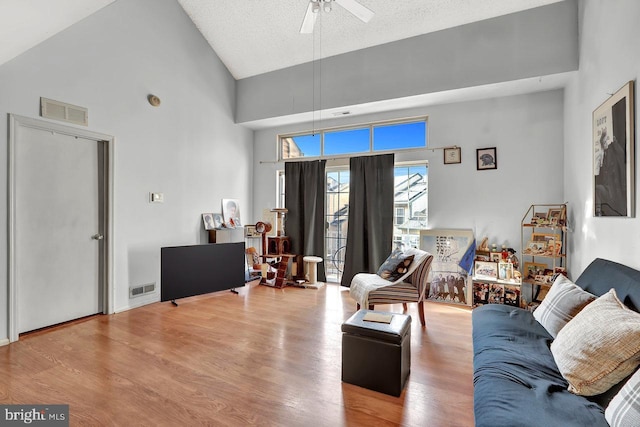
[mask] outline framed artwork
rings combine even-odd
[[[544,274],[544,271],[548,268],[546,263],[541,263],[525,262],[523,266],[523,278],[535,278],[536,275]]]
[[[457,164],[461,163],[461,148],[459,147],[451,147],[449,148],[444,148],[444,164]]]
[[[223,228],[224,222],[223,215],[220,213],[213,213],[213,218],[214,226],[216,229],[220,229]]]
[[[482,170],[497,169],[497,150],[495,146],[490,148],[482,148],[476,150],[477,154],[477,170]]]
[[[482,280],[498,280],[498,263],[492,262],[476,261],[474,265],[474,278]]]
[[[502,253],[500,252],[491,252],[490,255],[490,259],[487,261],[496,262],[500,262],[502,259]]]
[[[547,245],[546,241],[529,241],[523,251],[523,254],[528,255],[543,255],[546,250]]]
[[[592,123],[594,202],[594,216],[635,217],[634,181],[635,177],[634,132],[634,82],[631,80],[593,111]]]
[[[550,225],[554,226],[561,225],[562,209],[560,208],[556,208],[558,209],[549,209],[547,216],[547,217],[549,221]]]
[[[498,265],[498,279],[503,280],[511,280],[513,277],[513,264],[505,261],[506,262],[499,262]]]
[[[434,255],[429,276],[430,287],[427,300],[465,305],[472,305],[472,286],[468,271],[461,266],[468,257],[468,251],[475,252],[473,231],[464,229],[433,229],[420,231],[420,248]]]
[[[202,216],[204,226],[205,230],[211,230],[216,228],[215,225],[214,220],[213,213],[203,213]]]
[[[520,306],[520,294],[521,290],[519,286],[513,286],[505,285],[504,290],[504,304],[507,305],[518,307]]]
[[[222,207],[225,224],[228,228],[233,228],[242,226],[241,219],[239,203],[237,199],[222,199]]]

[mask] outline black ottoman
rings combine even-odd
[[[410,348],[411,332],[411,316],[366,310],[359,310],[342,325],[342,381],[394,396],[400,396],[410,372],[411,356]],[[362,320],[367,313],[376,313],[393,316],[390,324]]]

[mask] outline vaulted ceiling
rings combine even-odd
[[[375,12],[373,19],[365,24],[338,5],[334,5],[331,12],[320,14],[313,34],[300,34],[300,28],[309,0],[177,0],[235,78],[240,79],[314,60],[452,27],[557,2],[562,0],[358,0],[361,4]],[[129,0],[0,0],[0,64],[8,61],[52,36],[115,1],[133,1]]]

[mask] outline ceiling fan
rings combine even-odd
[[[369,22],[375,13],[355,0],[309,0],[309,4],[300,29],[300,33],[312,33],[316,19],[321,10],[325,12],[330,12],[334,2],[338,4],[365,23]]]

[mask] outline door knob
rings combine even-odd
[[[98,234],[93,235],[91,238],[95,240],[101,240],[105,237],[103,235],[98,233]]]

